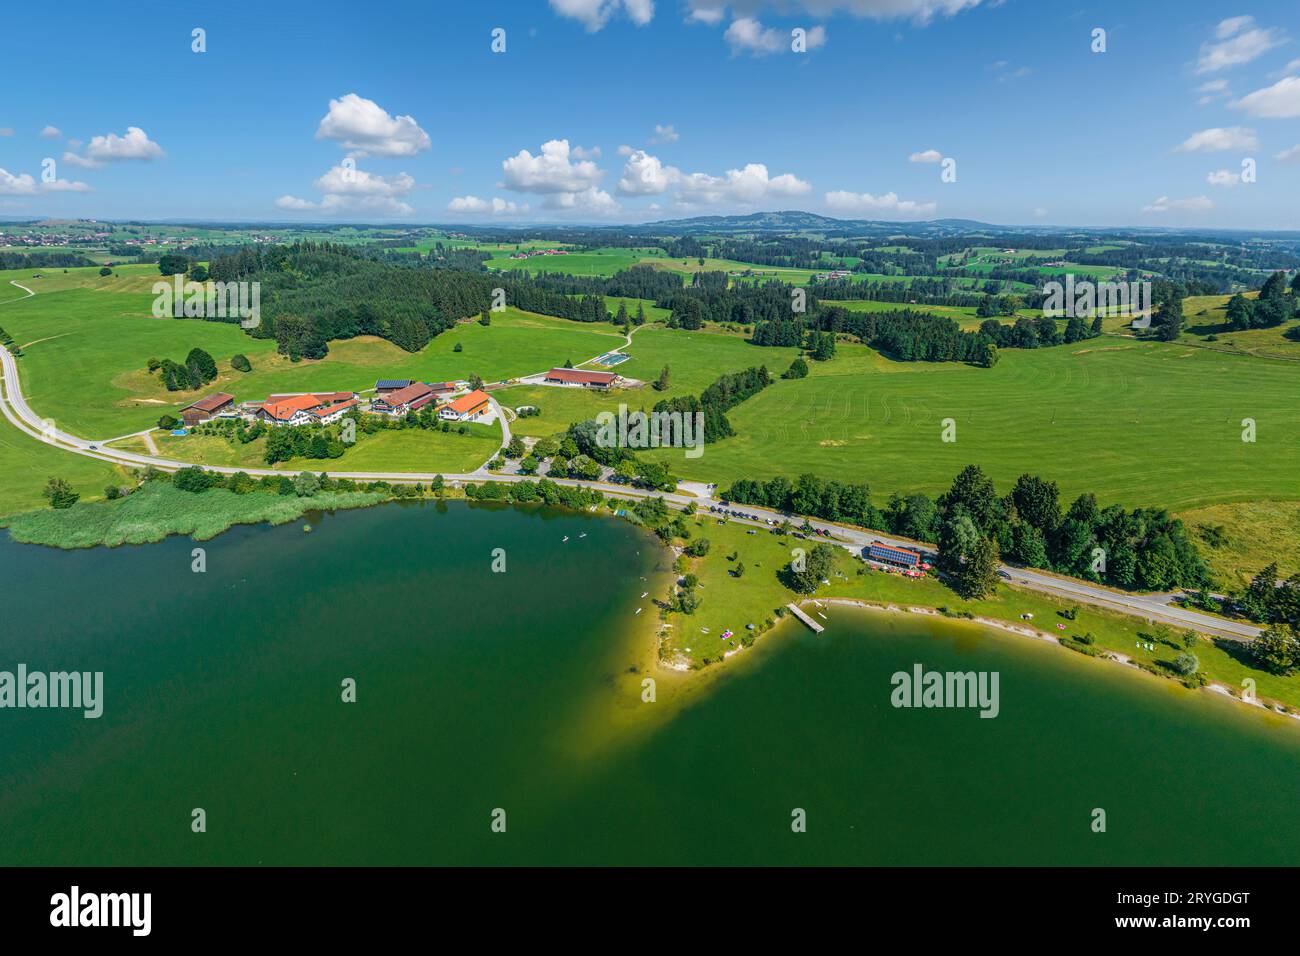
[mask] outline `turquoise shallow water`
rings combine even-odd
[[[644,642],[630,631],[638,596],[661,569],[658,545],[627,524],[578,513],[457,503],[390,506],[309,518],[315,529],[241,527],[205,544],[208,571],[195,575],[187,538],[139,548],[62,552],[0,542],[0,577],[6,584],[0,668],[104,671],[105,716],[87,721],[76,712],[0,710],[0,864],[834,863],[1293,864],[1300,862],[1300,826],[1291,810],[1300,787],[1300,727],[1045,645],[961,624],[838,609],[823,637],[783,628],[684,695],[665,678],[657,704],[637,699]],[[932,670],[997,671],[1001,714],[986,721],[971,710],[902,710],[890,706],[890,675],[919,663]],[[357,681],[357,703],[340,702],[340,681]],[[1090,831],[1093,808],[1107,811],[1107,833]],[[207,833],[190,832],[194,807],[207,813]],[[795,807],[807,813],[807,833],[790,831]],[[506,833],[490,830],[496,808],[506,811]],[[497,548],[505,549],[506,573],[490,571]]]

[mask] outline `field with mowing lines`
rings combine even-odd
[[[1300,498],[1300,378],[1290,364],[1223,355],[1199,349],[1105,338],[1074,346],[1030,351],[1006,350],[999,365],[990,371],[956,364],[893,363],[860,346],[841,346],[835,361],[814,365],[809,379],[779,382],[727,414],[739,434],[707,448],[701,458],[687,461],[679,452],[657,451],[679,476],[722,481],[810,473],[869,484],[882,504],[893,491],[941,493],[965,464],[981,464],[1005,493],[1020,473],[1030,472],[1059,483],[1066,503],[1081,492],[1095,492],[1101,502],[1188,509],[1218,502]],[[1241,420],[1250,417],[1257,423],[1257,442],[1243,443]],[[955,419],[957,441],[941,442],[942,421]]]

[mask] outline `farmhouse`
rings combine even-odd
[[[299,426],[315,420],[309,411],[322,405],[315,395],[308,394],[273,400],[269,399],[258,408],[257,417],[270,424]]]
[[[336,392],[332,393],[288,395],[274,395],[254,408],[254,417],[271,424],[296,426],[313,423],[330,423],[338,420],[351,408],[357,406],[357,396],[351,392]]]
[[[615,387],[623,381],[616,373],[563,368],[553,368],[545,374],[544,381],[548,384],[552,384],[604,389]]]
[[[439,391],[429,384],[418,382],[412,382],[403,388],[388,392],[373,399],[370,405],[370,412],[399,416],[418,410],[438,397]]]
[[[308,410],[315,420],[322,424],[331,424],[341,419],[348,410],[358,405],[357,399],[353,398],[335,404],[319,406]]]
[[[438,412],[439,418],[450,421],[475,421],[489,413],[491,409],[489,398],[487,394],[479,390],[475,390],[441,407]]]
[[[384,396],[396,391],[406,388],[415,383],[413,380],[399,379],[386,379],[384,380],[378,380],[375,385],[375,391],[377,395]]]
[[[184,409],[181,413],[182,420],[187,427],[193,427],[209,420],[226,411],[233,411],[234,396],[226,393],[216,393],[203,398]]]
[[[898,567],[909,568],[914,568],[921,564],[923,558],[919,553],[885,544],[876,541],[867,546],[865,555],[868,559]]]

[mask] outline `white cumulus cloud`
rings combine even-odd
[[[448,211],[478,215],[486,214],[497,215],[514,215],[526,212],[530,209],[527,203],[521,204],[495,197],[490,200],[486,200],[472,195],[452,198],[447,207]]]
[[[979,6],[983,0],[732,0],[728,3],[721,0],[688,0],[688,19],[715,25],[720,22],[728,5],[736,16],[743,17],[769,12],[784,16],[798,11],[817,17],[827,17],[841,13],[857,17],[878,20],[911,19],[921,24],[927,23],[937,15],[952,16],[962,11]],[[994,0],[990,5],[996,6],[1001,0]]]
[[[734,19],[724,34],[724,38],[731,48],[733,54],[747,52],[756,57],[791,50],[793,37],[790,32],[764,26],[758,19],[748,17]],[[819,48],[826,43],[826,32],[824,27],[816,26],[805,30],[805,48],[809,51]]]
[[[581,213],[605,216],[616,214],[622,209],[619,203],[608,193],[593,186],[577,192],[553,193],[547,196],[544,205],[549,209],[567,212]]]
[[[34,195],[40,192],[87,192],[92,190],[85,182],[56,179],[49,181],[37,180],[29,174],[12,174],[0,167],[0,195]]]
[[[923,151],[915,152],[909,155],[909,163],[933,164],[938,163],[942,160],[942,155],[939,150],[932,149],[928,149]]]
[[[404,196],[415,187],[415,180],[404,172],[388,177],[370,173],[364,170],[346,165],[336,165],[320,177],[314,184],[321,192],[343,195]]]
[[[503,186],[516,191],[544,194],[577,193],[596,186],[605,174],[593,161],[580,159],[575,163],[567,138],[544,143],[539,154],[535,156],[527,149],[522,149],[518,154],[503,161]]]
[[[1290,76],[1282,79],[1269,87],[1254,91],[1231,103],[1232,108],[1242,110],[1253,116],[1263,118],[1300,118],[1300,76]]]
[[[1174,211],[1200,211],[1207,210],[1213,207],[1213,203],[1208,197],[1202,196],[1191,197],[1180,199],[1171,199],[1167,196],[1162,196],[1142,208],[1142,213],[1159,214]]]
[[[318,203],[290,195],[281,196],[274,204],[281,209],[297,211],[314,209],[333,214],[353,213],[397,217],[410,216],[415,210],[402,199],[417,186],[415,180],[404,172],[389,176],[378,175],[356,167],[354,161],[346,161],[327,170],[313,185],[324,194]]]
[[[79,181],[72,181],[64,179],[57,179],[46,182],[42,180],[40,187],[43,191],[54,192],[87,192],[92,191],[90,186],[83,182]]]
[[[36,192],[36,182],[30,174],[12,174],[0,167],[0,195],[30,195]]]
[[[765,164],[751,163],[740,169],[728,170],[721,178],[700,172],[680,176],[677,203],[685,205],[710,205],[722,203],[757,204],[769,199],[788,198],[806,195],[811,192],[811,185],[788,172],[771,178]]]
[[[62,131],[58,128],[52,125],[46,125],[40,133],[41,137],[51,139],[57,139],[62,137]]]
[[[164,150],[139,127],[131,126],[123,137],[113,133],[94,136],[86,146],[83,156],[70,151],[64,153],[63,160],[71,164],[88,168],[97,168],[108,162],[131,160],[148,161],[165,156]]]
[[[656,195],[664,193],[681,178],[680,171],[673,167],[664,165],[660,159],[642,150],[630,151],[621,176],[616,188],[618,193],[625,196]]]
[[[1215,31],[1214,39],[1203,44],[1201,48],[1197,66],[1197,73],[1208,73],[1250,62],[1284,42],[1285,38],[1280,30],[1260,28],[1255,25],[1254,18],[1250,16],[1237,16],[1220,21]]]
[[[932,216],[938,207],[935,201],[921,202],[910,200],[903,200],[894,192],[877,195],[840,190],[825,193],[824,199],[827,206],[840,211],[896,215],[906,217]]]
[[[375,102],[352,92],[339,98],[330,100],[328,112],[319,123],[316,138],[336,141],[359,156],[369,155],[390,156],[412,156],[431,147],[431,139],[410,115],[392,116]]]
[[[596,32],[603,28],[612,16],[622,12],[634,23],[639,26],[644,26],[652,20],[654,13],[654,0],[550,0],[550,6],[557,14],[580,21],[591,32]]]
[[[654,134],[649,141],[652,144],[675,142],[681,137],[672,124],[656,124],[654,128]]]
[[[275,200],[275,206],[282,209],[300,211],[317,208],[314,202],[286,194]]]
[[[1250,150],[1257,149],[1259,145],[1255,130],[1242,127],[1230,127],[1226,128],[1211,128],[1194,133],[1176,148],[1175,152],[1210,152],[1232,150]]]
[[[1274,160],[1280,163],[1295,163],[1300,162],[1300,144],[1297,144],[1274,155]]]

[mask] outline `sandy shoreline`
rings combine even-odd
[[[1054,635],[1029,627],[980,616],[968,617],[949,617],[932,608],[891,604],[874,604],[860,599],[842,598],[829,598],[821,599],[807,598],[799,602],[800,606],[811,604],[819,606],[834,605],[888,613],[915,614],[938,617],[955,621],[966,621],[1064,647],[1061,641]],[[1300,714],[1285,711],[1278,702],[1265,702],[1259,699],[1247,699],[1235,693],[1226,684],[1211,682],[1199,689],[1226,697],[1244,705],[1300,721]],[[1146,673],[1151,673],[1138,666],[1127,656],[1114,651],[1102,651],[1095,659],[1109,661]]]

